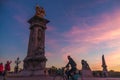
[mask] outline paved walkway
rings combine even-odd
[[[8,78],[5,80],[53,80],[53,77],[49,76],[31,76],[29,77],[14,77]],[[85,78],[83,79],[82,80],[120,80],[120,78]],[[0,76],[0,80],[3,80],[2,76],[1,78]],[[78,80],[81,80],[80,77]]]
[[[84,80],[120,80],[120,78],[83,78],[85,79],[81,79]],[[79,80],[80,80],[80,79],[79,78]]]
[[[11,77],[5,79],[7,80],[53,80],[53,77],[47,76],[31,76],[29,77]],[[1,78],[0,76],[0,80],[3,80],[2,76]]]

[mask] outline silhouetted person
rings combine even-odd
[[[11,68],[10,65],[12,62],[13,61],[7,61],[4,67],[4,69],[5,69],[3,74],[4,78],[3,80],[6,80],[7,73],[9,72]]]
[[[66,67],[69,67],[70,64],[71,68],[70,70],[69,70],[67,75],[69,79],[69,76],[71,76],[72,80],[74,80],[74,79],[71,74],[71,73],[75,74],[74,73],[76,70],[76,66],[77,66],[74,60],[69,56],[68,57],[68,61],[69,59],[68,65],[67,63]]]
[[[11,68],[10,65],[12,62],[13,61],[7,61],[7,63],[5,65],[5,71],[9,72]]]

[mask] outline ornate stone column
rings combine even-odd
[[[45,31],[47,27],[46,26],[46,25],[49,21],[48,20],[44,18],[45,14],[45,12],[43,8],[38,6],[36,6],[36,11],[35,15],[27,22],[30,24],[30,34],[29,39],[28,50],[26,58],[24,60],[24,64],[23,68],[24,66],[24,71],[32,71],[32,74],[42,74],[44,69],[45,69],[47,58],[46,60],[45,53]]]

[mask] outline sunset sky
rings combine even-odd
[[[76,61],[78,69],[81,69],[81,60],[84,59],[87,61],[90,66],[91,70],[102,70],[102,66],[101,68],[102,62],[102,55],[104,54],[107,66],[108,66],[108,70],[111,70],[120,71],[120,0],[0,0],[0,62],[4,62],[4,65],[7,60],[12,60],[12,68],[13,68],[15,64],[14,62],[18,56],[19,58],[20,56],[20,60],[24,60],[27,54],[28,43],[29,37],[29,26],[30,26],[27,22],[29,19],[35,15],[35,9],[36,3],[45,8],[46,14],[45,18],[51,21],[47,25],[45,46],[45,50],[46,50],[45,54],[48,60],[46,66],[49,67],[54,66],[59,67],[63,67],[67,64],[68,60],[67,59],[67,55],[71,55],[72,58]],[[23,63],[21,63],[21,68]]]

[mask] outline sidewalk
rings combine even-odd
[[[5,79],[8,80],[53,80],[53,77],[49,76],[31,76],[29,77],[12,77]],[[85,78],[83,79],[82,80],[120,80],[120,78]],[[0,76],[0,80],[3,80],[2,76],[1,78]],[[81,80],[80,77],[78,80]]]
[[[53,77],[47,76],[31,76],[29,77],[11,77],[5,79],[7,80],[53,80]],[[1,78],[0,76],[0,80],[3,80],[2,76]]]

